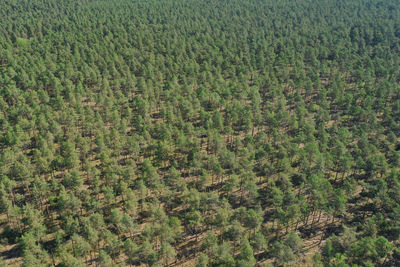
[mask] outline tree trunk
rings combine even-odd
[[[318,222],[319,224],[320,220],[322,214],[322,210],[320,210],[317,222]]]
[[[76,255],[74,241],[71,239],[72,246],[73,252],[74,257],[76,257]]]

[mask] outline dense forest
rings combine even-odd
[[[400,2],[396,0],[32,0],[1,0],[0,5],[0,266],[194,266],[198,267],[295,266],[400,266]]]

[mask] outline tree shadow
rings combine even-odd
[[[4,259],[2,260],[7,260],[15,258],[22,257],[22,250],[20,246],[19,245],[15,245],[17,246],[13,246],[11,249],[1,252],[0,254],[0,258]]]

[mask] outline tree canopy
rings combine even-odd
[[[105,0],[2,0],[0,8],[0,266],[267,266],[308,265],[325,266],[400,266],[400,7],[397,0],[274,1],[258,0],[161,0],[157,1]]]

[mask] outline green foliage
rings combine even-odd
[[[29,40],[24,38],[19,37],[17,38],[16,39],[16,43],[19,48],[26,48],[29,44]]]
[[[254,0],[211,1],[179,0],[141,1],[119,0],[109,1],[3,0],[0,5],[0,237],[5,263],[29,266],[138,265],[159,266],[196,264],[200,266],[251,266],[273,263],[277,265],[301,265],[312,257],[306,251],[310,243],[315,244],[314,266],[398,265],[400,230],[400,93],[400,6],[393,0],[326,1]]]

